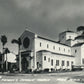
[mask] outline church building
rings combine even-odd
[[[50,71],[55,70],[71,70],[72,68],[72,66],[83,66],[84,64],[84,44],[83,42],[84,40],[82,39],[77,38],[79,34],[77,33],[79,32],[76,32],[68,30],[63,32],[59,34],[59,41],[57,42],[44,37],[42,37],[34,33],[27,30],[26,29],[20,37],[21,41],[21,43],[22,43],[20,47],[21,57],[21,70],[23,71],[27,69],[29,69],[33,71],[36,70],[44,70],[46,69]]]

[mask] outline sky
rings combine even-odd
[[[74,31],[76,31],[76,28],[81,25],[84,26],[84,0],[0,0],[0,35],[4,34],[6,35],[8,39],[8,43],[6,45],[7,48],[8,46],[11,51],[12,52],[17,53],[17,45],[13,44],[11,44],[11,40],[14,38],[16,38],[16,39],[23,33],[25,29],[27,29],[44,37],[45,37],[49,38],[53,40],[57,40],[58,36],[58,34],[68,29]],[[0,48],[2,48],[1,42],[0,44]]]

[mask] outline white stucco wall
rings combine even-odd
[[[73,65],[71,63],[72,61],[74,65],[74,62],[75,58],[73,57],[71,57],[63,55],[52,54],[51,52],[41,52],[41,54],[37,54],[40,56],[37,56],[37,62],[42,63],[42,70],[47,69],[52,69],[50,68],[57,69],[71,69],[71,65]],[[56,65],[56,60],[59,60],[59,66]],[[62,61],[66,62],[65,63],[64,66],[62,66]],[[53,60],[53,67],[51,64],[51,60]],[[67,61],[69,61],[69,66],[67,66]],[[46,56],[46,60],[44,60],[44,56]],[[50,62],[49,60],[50,58]],[[39,57],[40,57],[40,58],[39,59]]]
[[[75,40],[74,39],[77,35],[78,34],[74,33],[67,32],[66,35],[66,40],[69,39]],[[70,39],[70,37],[71,37],[71,38]]]
[[[70,39],[74,40],[75,38],[76,36],[77,38],[77,34],[75,33],[70,32],[66,32],[64,33],[59,35],[59,39],[60,43],[62,43],[66,44],[66,43],[71,46],[75,43],[70,41],[69,42],[65,42],[69,39]]]
[[[4,60],[8,60],[6,61],[12,63],[16,63],[16,55],[12,53],[7,53],[9,54],[5,54],[4,59]],[[7,59],[6,58],[7,55]]]
[[[84,43],[81,47],[81,65],[84,65],[83,63],[84,55]]]
[[[77,40],[69,40],[64,43],[70,46],[72,46],[77,43]]]
[[[46,50],[57,53],[64,54],[71,55],[71,47],[67,46],[57,43],[56,43],[42,39],[38,38],[36,38],[35,41],[35,50],[36,52],[42,50]],[[49,47],[47,49],[47,45],[48,43]],[[55,46],[55,49],[53,49],[53,46]],[[41,46],[40,48],[40,44],[41,42]],[[60,51],[59,49],[60,47]]]
[[[84,39],[77,39],[77,41],[76,39],[77,43],[80,43],[84,42]]]
[[[76,66],[81,65],[81,46],[77,46],[79,47],[73,47],[72,50],[72,55],[76,56],[75,57],[75,64]]]

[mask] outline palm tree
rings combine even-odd
[[[77,31],[83,31],[82,35],[83,33],[84,35],[84,26],[79,26],[77,29]]]
[[[79,26],[77,29],[77,31],[79,31],[84,30],[84,26]]]
[[[21,58],[20,51],[21,39],[19,37],[18,39],[14,39],[10,42],[17,44],[18,45],[18,49],[19,61],[19,72],[21,72]]]
[[[3,45],[2,52],[3,50],[2,62],[2,71],[3,73],[4,65],[4,47],[7,42],[7,37],[4,35],[2,35],[1,37],[2,47]]]
[[[8,70],[8,66],[7,57],[7,53],[11,53],[10,52],[8,48],[5,48],[4,54],[6,54],[6,72]]]
[[[82,31],[82,34],[76,37],[75,39],[84,39],[84,26],[79,26],[77,29],[78,33],[80,31]]]

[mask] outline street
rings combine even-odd
[[[40,74],[1,74],[0,77],[0,84],[39,84],[37,83],[42,84],[53,84],[51,83],[56,84],[72,84],[70,83],[77,84],[81,84],[82,81],[84,84],[84,80],[83,77],[84,71],[80,71],[78,72],[70,72],[58,73],[54,73]],[[83,81],[80,80],[81,78],[82,80]]]

